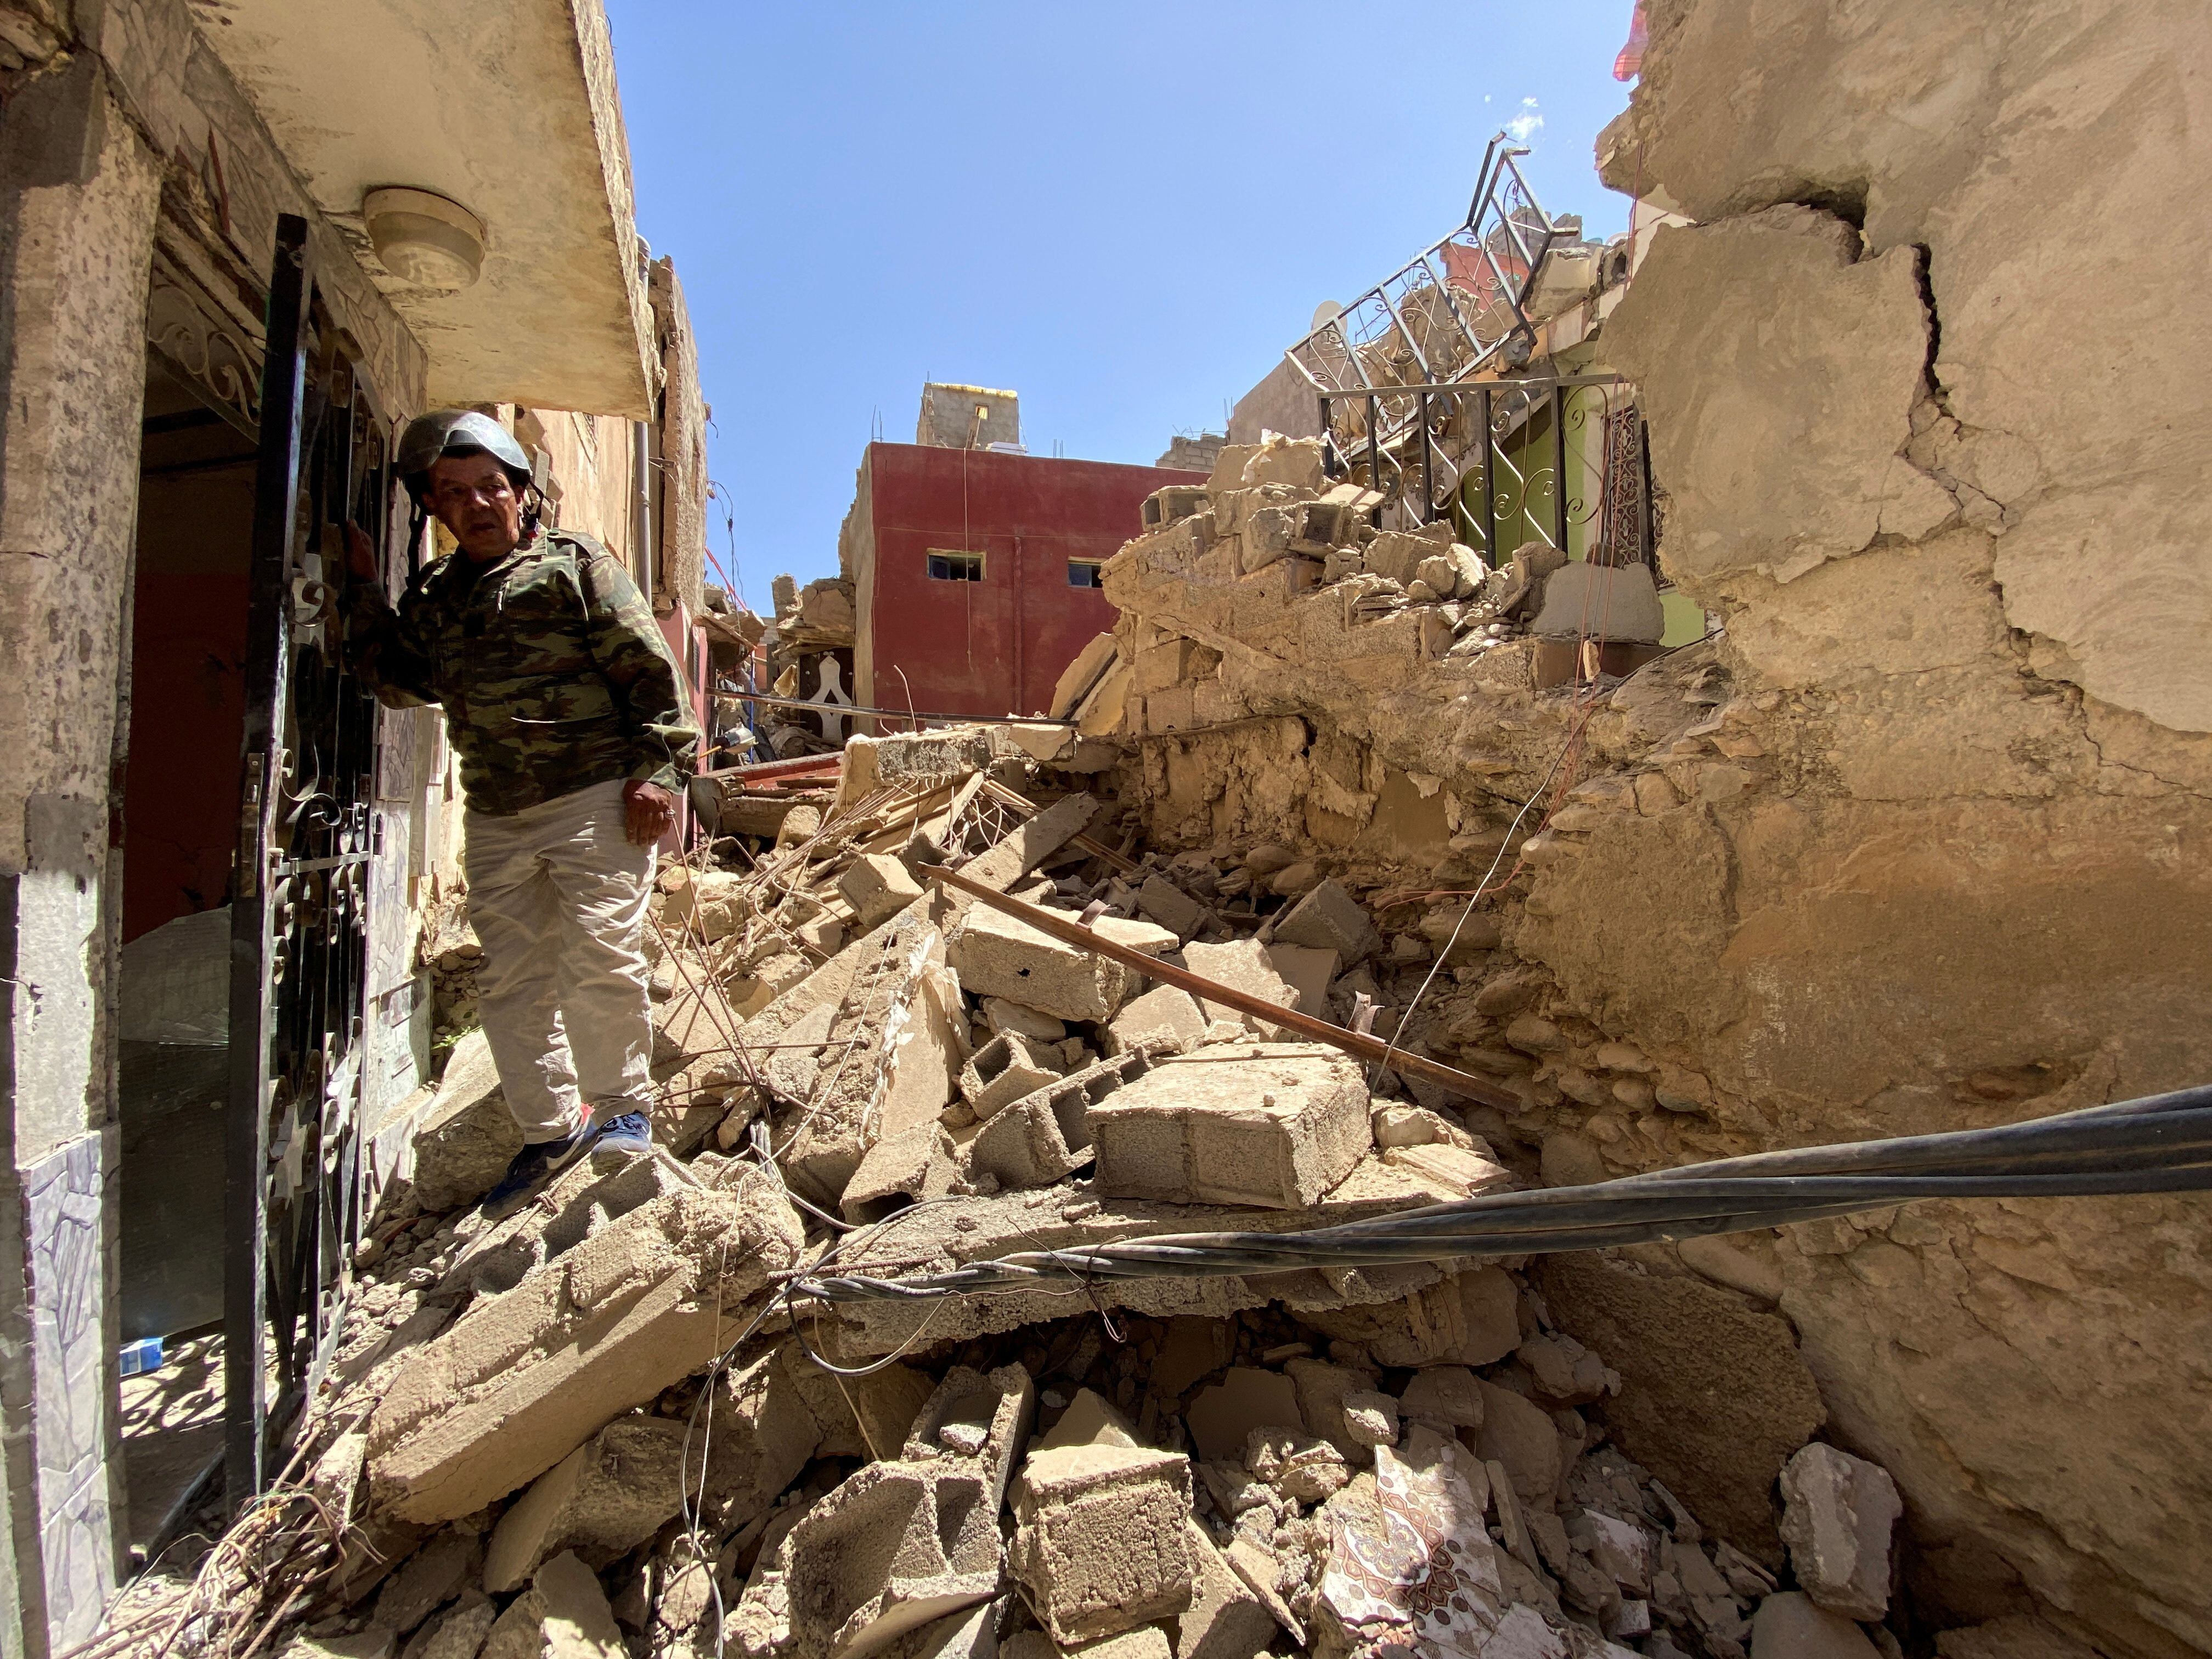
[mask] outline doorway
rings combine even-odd
[[[222,410],[156,350],[148,356],[132,594],[122,847],[122,978],[119,990],[118,1074],[121,1163],[120,1337],[125,1345],[162,1344],[162,1368],[125,1382],[125,1440],[131,1547],[146,1549],[223,1444],[220,1390],[203,1385],[222,1312],[224,1124],[228,1082],[229,898],[235,847],[257,439],[234,412]]]

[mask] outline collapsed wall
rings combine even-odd
[[[2181,7],[2015,8],[1997,15],[1887,3],[1782,21],[1737,0],[1655,0],[1643,87],[1603,144],[1606,176],[1699,222],[1659,234],[1604,340],[1609,359],[1637,384],[1666,509],[1662,566],[1726,630],[1593,693],[1535,689],[1530,643],[1471,627],[1468,609],[1379,573],[1389,558],[1253,559],[1231,543],[1265,472],[1217,474],[1213,495],[1109,565],[1153,843],[1241,853],[1262,882],[1284,862],[1316,863],[1376,902],[1425,906],[1438,944],[1499,853],[1518,878],[1471,917],[1407,1037],[1522,1094],[1520,1113],[1468,1115],[1501,1154],[1558,1183],[1760,1148],[2002,1123],[2205,1080],[2212,1044],[2193,994],[2212,972],[2212,676],[2203,647],[2212,617],[2190,498],[2204,467],[2212,334],[2170,304],[2176,272],[2203,268],[2212,229],[2172,203],[2205,147],[2206,36]],[[1558,1263],[1543,1279],[1562,1322],[1620,1366],[1644,1352],[1658,1416],[1690,1432],[1711,1407],[1654,1353],[1693,1362],[1711,1313],[1674,1304],[1703,1293],[1786,1315],[1817,1379],[1828,1437],[1887,1467],[1905,1494],[1905,1571],[1922,1619],[1939,1626],[2037,1613],[2114,1655],[2212,1651],[2212,1601],[2192,1543],[2212,1488],[2212,1453],[2179,1426],[2208,1385],[2212,1289],[2195,1200],[2151,1199],[1917,1205],[1893,1214]],[[1426,969],[1376,986],[1385,1030]],[[1618,1417],[1626,1449],[1669,1473]]]

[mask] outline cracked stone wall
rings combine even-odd
[[[1471,886],[1501,845],[1527,866],[1410,1040],[1521,1091],[1527,1110],[1468,1121],[1559,1182],[1773,1146],[1995,1124],[2212,1080],[2201,989],[2212,975],[2212,598],[2197,501],[2211,444],[2212,332],[2186,296],[2212,257],[2212,222],[2189,204],[2212,151],[2212,36],[2183,4],[1942,8],[1872,0],[1811,9],[1773,0],[1653,0],[1644,83],[1600,146],[1601,170],[1698,222],[1660,233],[1600,349],[1638,383],[1666,513],[1665,569],[1727,632],[1650,668],[1587,712],[1531,685],[1525,644],[1455,642],[1444,608],[1373,599],[1362,583],[1230,573],[1183,527],[1143,538],[1111,566],[1150,829],[1160,845],[1281,842],[1366,894]],[[1923,1628],[2037,1614],[2112,1656],[2212,1653],[2212,1597],[2196,1541],[2212,1497],[2212,1449],[2192,1430],[2212,1389],[2212,1277],[2202,1200],[2134,1199],[1921,1205],[1891,1213],[1640,1253],[1641,1270],[1695,1275],[1790,1317],[1820,1388],[1830,1438],[1887,1467],[1905,1494],[1905,1572]],[[1522,844],[1505,832],[1572,733],[1572,789],[1545,833]]]

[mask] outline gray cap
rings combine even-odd
[[[530,460],[512,434],[494,418],[473,410],[448,409],[427,412],[409,423],[400,439],[395,459],[396,469],[410,495],[419,498],[426,490],[428,471],[434,462],[444,456],[480,453],[490,454],[508,471],[518,490],[531,481],[532,471]]]

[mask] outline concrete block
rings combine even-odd
[[[592,1563],[603,1566],[648,1537],[678,1510],[681,1492],[685,1425],[649,1418],[621,1419],[611,1424],[543,1475],[503,1514],[485,1549],[483,1589],[493,1595],[519,1589],[548,1557],[573,1548]]]
[[[1781,1529],[1800,1588],[1820,1607],[1855,1620],[1877,1621],[1887,1613],[1891,1574],[1891,1532],[1902,1510],[1896,1484],[1885,1469],[1821,1443],[1811,1443],[1796,1452],[1784,1465],[1779,1480],[1784,1504]]]
[[[1801,1592],[1784,1592],[1764,1598],[1751,1621],[1750,1659],[1877,1659],[1878,1651],[1856,1623],[1842,1614],[1826,1610]]]
[[[859,927],[864,932],[873,928],[923,896],[923,889],[902,860],[890,855],[878,854],[857,856],[838,880],[838,893],[854,909]]]
[[[1484,1460],[1497,1462],[1504,1467],[1515,1493],[1525,1503],[1548,1511],[1561,1470],[1562,1458],[1559,1431],[1548,1412],[1521,1395],[1484,1381],[1479,1382],[1483,1405],[1483,1424],[1476,1432],[1479,1454]]]
[[[524,1144],[521,1131],[506,1104],[484,1032],[471,1031],[453,1048],[434,1099],[422,1114],[413,1135],[413,1180],[417,1198],[427,1212],[441,1213],[477,1200],[495,1185]]]
[[[919,1627],[990,1599],[998,1593],[1003,1562],[996,1508],[978,1475],[927,1464],[892,1462],[867,1464],[818,1502],[792,1529],[787,1540],[790,1565],[787,1583],[792,1635],[799,1659],[859,1659]]]
[[[1143,731],[1146,735],[1189,730],[1196,722],[1194,688],[1187,684],[1170,687],[1144,694],[1142,702],[1144,713]]]
[[[908,1126],[878,1139],[864,1154],[842,1193],[838,1206],[848,1220],[859,1224],[873,1222],[911,1203],[949,1194],[957,1174],[957,1160],[952,1139],[941,1124],[933,1121]]]
[[[1184,1053],[1195,1047],[1207,1028],[1208,1018],[1196,998],[1177,987],[1161,985],[1126,1004],[1107,1027],[1103,1043],[1109,1054],[1122,1053],[1150,1042],[1168,1052]]]
[[[1361,1344],[1378,1365],[1413,1370],[1437,1364],[1478,1367],[1493,1364],[1519,1346],[1518,1287],[1504,1269],[1486,1265],[1427,1285],[1400,1303],[1308,1312],[1300,1316],[1328,1337]]]
[[[479,1574],[484,1557],[483,1541],[477,1535],[449,1531],[435,1535],[394,1572],[378,1595],[371,1625],[404,1637]]]
[[[1241,1459],[1252,1431],[1267,1427],[1297,1427],[1304,1422],[1295,1382],[1280,1373],[1249,1367],[1234,1367],[1221,1382],[1200,1390],[1185,1414],[1185,1423],[1200,1458],[1208,1462],[1233,1462]]]
[[[1090,794],[1079,793],[1064,798],[1023,823],[996,844],[963,866],[962,873],[998,891],[1004,891],[1085,829],[1102,805]],[[973,903],[961,895],[953,907],[957,911]]]
[[[1181,1454],[1085,1443],[1031,1453],[1013,1487],[1015,1538],[1010,1562],[1032,1607],[1052,1636],[1062,1646],[1104,1638],[1188,1609],[1196,1572],[1188,1534],[1191,1503],[1190,1461]]]
[[[1567,563],[1544,579],[1541,604],[1529,630],[1540,637],[1610,641],[1657,644],[1664,634],[1665,620],[1653,573],[1645,564],[1609,568],[1578,562]]]
[[[1079,1390],[1050,1431],[1037,1438],[1032,1450],[1048,1450],[1067,1446],[1091,1444],[1138,1449],[1141,1446],[1127,1419],[1108,1400],[1087,1387]]]
[[[1007,1190],[1050,1185],[1091,1160],[1093,1142],[1092,1115],[1098,1103],[1122,1088],[1128,1080],[1149,1074],[1155,1061],[1152,1049],[1139,1047],[1057,1079],[992,1115],[969,1144],[966,1152],[971,1175],[989,1173]]]
[[[1308,892],[1273,928],[1273,942],[1334,951],[1344,967],[1351,967],[1382,948],[1382,940],[1365,911],[1335,880],[1328,878]]]
[[[1036,1410],[1036,1387],[1029,1371],[1015,1364],[983,1373],[966,1365],[951,1367],[915,1419],[900,1455],[907,1462],[952,1462],[982,1482],[989,1510],[995,1515],[1003,1499],[1014,1462],[1028,1440]]]
[[[398,1519],[424,1522],[455,1519],[544,1474],[612,1419],[700,1369],[715,1351],[736,1309],[766,1286],[770,1274],[796,1266],[805,1237],[796,1213],[781,1193],[756,1182],[738,1193],[688,1188],[657,1198],[526,1274],[512,1291],[477,1304],[399,1370],[368,1424],[368,1467],[374,1501]]]
[[[563,1553],[541,1566],[528,1589],[514,1599],[490,1627],[481,1650],[482,1659],[628,1659],[628,1650],[596,1575],[572,1553]]]
[[[1292,1006],[1299,1012],[1325,1018],[1328,1017],[1328,988],[1342,965],[1336,951],[1277,941],[1264,946],[1267,962],[1279,977],[1292,988],[1297,998]]]
[[[982,998],[981,1007],[986,1023],[994,1033],[1013,1031],[1043,1042],[1058,1042],[1067,1036],[1066,1024],[1060,1018],[1002,997],[988,996]]]
[[[1102,1021],[1110,1018],[1127,992],[1130,974],[1124,966],[1052,938],[1015,918],[980,905],[972,907],[949,941],[947,958],[963,990],[973,994],[1000,997],[1065,1020]]]
[[[1174,637],[1138,653],[1135,660],[1136,690],[1146,695],[1174,687],[1187,679],[1195,678],[1202,647],[1188,638]]]
[[[1288,1008],[1296,1007],[1299,993],[1277,969],[1268,955],[1268,946],[1249,939],[1213,945],[1193,944],[1185,948],[1182,957],[1188,970],[1224,985]],[[1281,1036],[1282,1027],[1219,1002],[1200,998],[1207,1018],[1243,1025],[1271,1041]]]
[[[1103,1195],[1183,1203],[1222,1203],[1289,1209],[1310,1206],[1351,1170],[1371,1144],[1369,1096],[1356,1061],[1319,1044],[1220,1045],[1184,1056],[1170,1056],[1091,1109],[1089,1130],[1097,1152],[1097,1190]]]
[[[1275,1617],[1229,1565],[1204,1530],[1193,1521],[1187,1528],[1194,1569],[1191,1603],[1177,1621],[1173,1659],[1254,1659],[1271,1644],[1277,1627]]]
[[[1175,933],[1179,942],[1189,939],[1206,921],[1207,908],[1157,872],[1147,877],[1138,891],[1138,908],[1142,915]]]
[[[961,1072],[960,1092],[980,1118],[988,1118],[1004,1107],[1057,1079],[1061,1074],[1055,1053],[1048,1053],[1037,1041],[1013,1032],[1001,1033],[974,1052]]]
[[[1466,1367],[1444,1365],[1418,1370],[1399,1398],[1400,1413],[1407,1419],[1425,1421],[1449,1433],[1463,1427],[1480,1429],[1483,1420],[1482,1401],[1477,1377]]]
[[[1373,1442],[1362,1442],[1349,1431],[1346,1418],[1347,1397],[1370,1389],[1371,1379],[1366,1372],[1313,1358],[1293,1358],[1284,1366],[1295,1389],[1302,1422],[1309,1432],[1328,1442],[1354,1466],[1371,1463]]]

